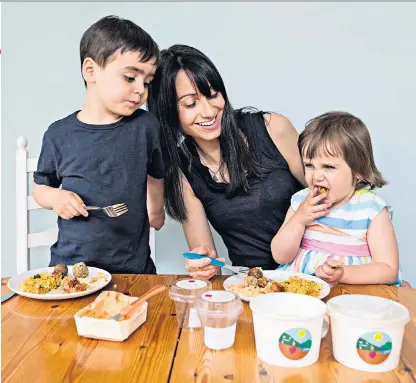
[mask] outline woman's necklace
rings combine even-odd
[[[219,177],[218,179],[217,175],[220,170],[220,166],[216,172],[215,172],[208,166],[202,157],[197,147],[197,152],[201,162],[205,167],[207,167],[211,175],[212,179],[216,182],[220,181],[219,180]]]

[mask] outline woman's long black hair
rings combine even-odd
[[[189,174],[192,164],[192,156],[187,145],[195,145],[194,139],[187,139],[181,144],[182,139],[185,135],[179,121],[176,87],[176,79],[179,71],[184,70],[200,93],[207,97],[211,97],[211,88],[217,92],[221,92],[225,102],[221,125],[220,145],[221,157],[220,172],[227,168],[230,179],[226,189],[226,195],[231,196],[238,190],[243,190],[247,193],[250,188],[248,180],[249,176],[262,178],[266,170],[257,162],[256,157],[248,147],[255,144],[250,141],[250,135],[245,134],[245,130],[241,124],[242,112],[234,111],[229,101],[223,81],[217,69],[208,57],[197,49],[184,45],[175,45],[162,51],[158,68],[149,90],[148,109],[160,123],[160,137],[162,151],[166,168],[164,200],[167,213],[174,219],[182,223],[188,220],[182,193],[181,168],[184,174]],[[186,159],[186,165],[183,169],[182,158]]]

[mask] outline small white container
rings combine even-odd
[[[284,292],[261,295],[251,299],[250,306],[252,311],[257,355],[263,361],[272,365],[283,367],[298,368],[309,366],[316,362],[319,358],[321,339],[327,334],[329,321],[326,317],[326,305],[319,299],[301,294]]]
[[[122,308],[128,305],[138,299],[137,297],[132,297],[113,291],[103,291],[94,302],[77,312],[74,316],[76,324],[78,335],[89,338],[121,342],[125,340],[138,328],[146,321],[147,313],[148,303],[144,302],[139,310],[133,314],[130,318],[118,321],[107,319],[99,319],[87,316],[87,313],[99,309],[97,305],[105,308],[106,317],[118,314]]]
[[[243,310],[243,306],[241,300],[234,294],[230,292],[219,290],[214,290],[201,294],[197,299],[195,305],[202,324],[204,329],[204,343],[206,347],[216,350],[221,350],[229,348],[233,346],[235,339],[236,327],[238,318]]]
[[[334,358],[343,365],[357,370],[371,372],[386,372],[397,368],[399,363],[405,326],[410,321],[409,310],[403,305],[388,299],[366,295],[353,294],[334,297],[327,302],[328,312],[330,316]]]

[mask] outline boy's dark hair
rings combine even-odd
[[[133,22],[116,16],[111,15],[102,18],[87,29],[81,38],[80,47],[81,70],[85,58],[92,58],[100,67],[105,67],[113,54],[120,49],[120,53],[131,52],[139,52],[142,54],[141,61],[143,63],[154,59],[157,66],[160,55],[159,47],[149,34]]]
[[[367,188],[371,189],[380,188],[387,183],[377,168],[374,159],[371,138],[368,130],[365,124],[357,117],[351,114],[344,112],[330,112],[321,115],[308,121],[304,131],[300,134],[298,142],[299,149],[301,156],[308,159],[312,159],[322,154],[335,157],[342,156],[358,180],[356,185],[356,189]]]

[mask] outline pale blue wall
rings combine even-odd
[[[400,247],[404,276],[416,286],[416,270],[412,242],[415,207],[412,197],[416,188],[413,167],[416,162],[413,146],[415,140],[413,112],[416,104],[416,51],[414,47],[416,39],[416,3],[261,3],[115,3],[6,3],[2,4],[2,260],[2,276],[11,275],[15,271],[14,162],[16,137],[22,134],[28,136],[30,155],[38,156],[42,133],[51,122],[83,106],[84,89],[79,70],[78,46],[81,35],[88,26],[102,16],[114,14],[131,19],[146,29],[163,48],[179,42],[193,45],[204,51],[217,65],[225,81],[233,106],[251,105],[285,114],[300,132],[308,118],[332,109],[343,109],[359,115],[367,124],[372,134],[377,164],[391,184],[379,192],[395,208],[395,224]],[[157,264],[160,273],[183,272],[182,252],[186,247],[181,228],[170,220],[157,236]],[[54,218],[51,212],[35,212],[31,220],[33,229],[45,229]],[[43,248],[35,253],[34,266],[47,263],[48,252]],[[220,254],[227,252],[220,240],[216,237]]]

